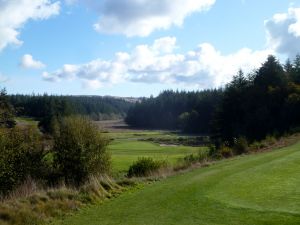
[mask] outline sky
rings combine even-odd
[[[77,0],[0,0],[0,86],[6,88],[8,93],[36,94],[91,95],[105,95],[133,97],[156,95],[167,89],[192,91],[220,87],[228,83],[240,68],[246,73],[250,73],[260,66],[270,54],[276,55],[282,63],[288,58],[293,59],[300,51],[300,2],[296,0],[275,1],[271,0]]]

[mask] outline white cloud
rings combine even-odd
[[[54,72],[43,74],[44,79],[50,81],[59,81],[65,79],[80,79],[83,83],[84,87],[98,88],[105,84],[114,84],[126,81],[131,82],[156,83],[168,83],[166,84],[180,83],[186,85],[196,85],[202,88],[218,87],[228,82],[237,72],[241,67],[247,73],[258,67],[266,60],[267,56],[273,52],[269,50],[256,51],[246,48],[241,49],[234,53],[225,55],[215,49],[211,44],[207,43],[199,45],[199,47],[184,54],[176,54],[176,38],[172,37],[166,37],[157,40],[151,45],[138,45],[129,53],[123,52],[117,53],[114,59],[110,61],[97,59],[87,63],[79,65],[65,65],[60,69]]]
[[[0,83],[5,83],[10,79],[8,77],[4,75],[0,72]]]
[[[29,54],[25,54],[22,58],[20,64],[22,68],[29,69],[41,69],[46,67],[47,66],[40,61],[33,59],[32,55]]]
[[[79,1],[77,0],[65,0],[65,3],[68,5],[72,5],[77,3]]]
[[[98,11],[100,18],[98,22],[94,26],[96,31],[112,34],[124,34],[129,37],[136,36],[147,36],[155,30],[160,29],[167,29],[174,25],[178,27],[182,25],[186,17],[196,12],[206,11],[214,4],[216,0],[138,0],[105,0],[101,1],[91,0],[87,2],[91,8]]]
[[[243,69],[244,73],[248,73],[259,67],[266,59],[268,55],[274,53],[269,50],[254,51],[250,49],[246,48],[241,49],[233,53],[228,55],[224,55],[220,52],[215,49],[212,45],[208,43],[203,44],[199,45],[198,49],[191,51],[187,54],[183,63],[179,65],[178,69],[175,74],[174,78],[174,82],[181,82],[189,84],[197,84],[197,86],[204,88],[217,87],[221,86],[227,83],[231,80],[233,75],[237,73],[239,69]]]
[[[98,80],[83,80],[82,87],[85,89],[89,89],[96,90],[102,87],[102,83]]]
[[[40,20],[47,19],[53,15],[58,15],[60,8],[60,2],[53,2],[53,3],[49,0],[0,0],[0,51],[9,45],[21,45],[22,41],[19,38],[20,30],[25,23],[30,19],[35,20]]]
[[[274,49],[277,53],[286,54],[291,57],[293,57],[300,52],[300,8],[290,7],[286,13],[275,14],[271,19],[265,21],[265,25],[267,33],[268,44],[270,48]]]
[[[49,74],[48,72],[44,72],[42,73],[42,77],[45,81],[54,82],[60,82],[61,80],[56,76],[52,74]]]

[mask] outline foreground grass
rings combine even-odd
[[[150,157],[159,160],[164,160],[172,164],[176,163],[180,159],[189,154],[197,153],[201,149],[200,147],[180,146],[161,146],[158,144],[153,143],[144,141],[132,140],[128,139],[126,140],[117,140],[111,143],[109,147],[109,151],[111,152],[112,158],[112,165],[114,173],[123,172],[127,171],[130,165],[140,157]]]
[[[96,177],[91,177],[84,185],[77,189],[64,186],[65,185],[55,188],[47,189],[43,188],[39,189],[35,181],[29,180],[5,198],[0,200],[0,225],[35,225],[48,224],[55,218],[62,218],[67,214],[75,211],[85,206],[93,204],[99,204],[105,200],[118,195],[129,188],[133,188],[136,184],[132,183],[125,183],[121,186],[119,185],[108,176],[100,176]]]
[[[271,224],[300,224],[300,143],[285,148],[271,152],[239,157],[219,162],[209,167],[198,169],[188,173],[175,176],[150,185],[143,189],[130,193],[126,193],[119,197],[103,204],[84,209],[78,214],[64,220],[61,224],[81,225],[85,224],[94,225],[115,225],[119,224],[126,225],[134,225],[138,224],[149,225],[158,224],[166,225],[221,224],[235,225]]]

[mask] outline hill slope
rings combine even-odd
[[[230,225],[241,224],[245,225],[262,224],[300,224],[300,143],[289,147],[271,152],[237,158],[220,162],[210,167],[198,169],[189,173],[178,175],[150,185],[141,190],[131,193],[127,193],[106,203],[83,210],[79,214],[66,219],[63,224],[115,225],[119,224],[126,225],[161,225],[226,224]]]

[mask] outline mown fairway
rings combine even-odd
[[[112,155],[112,167],[114,172],[120,172],[128,170],[129,166],[140,157],[150,157],[159,160],[165,160],[170,163],[174,163],[178,160],[189,154],[196,153],[201,149],[200,147],[180,146],[161,146],[158,144],[153,143],[144,141],[130,140],[120,140],[112,143],[109,147],[109,149]]]
[[[206,168],[201,168],[188,173],[179,175],[154,183],[132,193],[126,193],[115,199],[109,200],[103,204],[81,210],[79,214],[67,218],[63,224],[72,225],[145,225],[184,225],[215,224],[242,225],[273,224],[283,225],[300,224],[300,143],[293,146],[267,153],[241,157],[216,163],[216,164]]]
[[[180,159],[184,158],[186,155],[193,154],[197,154],[201,150],[208,149],[205,147],[195,147],[178,145],[162,145],[148,140],[150,139],[154,140],[155,139],[176,139],[180,137],[186,138],[190,136],[181,135],[175,132],[161,131],[134,130],[130,129],[114,129],[109,132],[104,134],[113,139],[113,140],[108,147],[109,152],[111,153],[112,159],[112,168],[114,175],[126,172],[131,164],[141,157],[149,157],[153,158],[157,160],[164,160],[171,164],[176,163]]]

